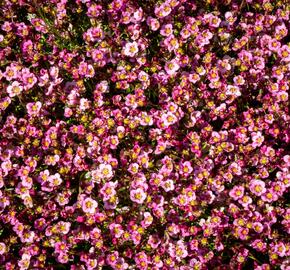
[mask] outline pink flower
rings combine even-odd
[[[21,182],[23,187],[25,187],[29,189],[31,189],[33,184],[33,181],[31,177],[24,177],[23,179],[22,177],[22,182]]]
[[[124,48],[124,55],[131,57],[134,57],[138,52],[139,51],[137,42],[133,41],[135,42],[130,42],[126,43],[125,47]]]
[[[0,100],[0,110],[2,111],[6,110],[6,109],[11,103],[11,99],[9,97],[5,97],[1,99]]]
[[[265,183],[263,181],[259,180],[251,180],[250,184],[249,185],[250,191],[257,196],[261,196],[262,194],[266,192]]]
[[[117,136],[113,135],[114,136],[110,136],[109,139],[110,148],[112,149],[116,149],[119,143],[119,140]]]
[[[124,231],[121,225],[119,224],[111,223],[109,227],[111,234],[115,236],[113,237],[119,238],[123,235]]]
[[[179,206],[185,206],[187,205],[189,201],[187,196],[185,195],[179,195],[175,198],[174,199],[175,204],[177,204]]]
[[[158,155],[159,154],[163,153],[166,149],[167,145],[166,143],[161,141],[162,142],[158,142],[158,145],[157,145],[154,153]]]
[[[23,69],[22,72],[22,79],[25,91],[26,90],[30,89],[36,84],[37,80],[36,76],[27,69]]]
[[[28,103],[26,106],[28,113],[31,116],[38,116],[41,108],[42,107],[42,103],[38,101],[36,102]]]
[[[149,126],[153,125],[153,118],[152,116],[147,114],[146,112],[142,112],[141,115],[140,124],[143,126]]]
[[[263,230],[263,225],[259,222],[254,222],[252,226],[253,226],[253,228],[257,233],[261,233]]]
[[[107,256],[106,255],[106,260],[109,265],[114,266],[116,263],[119,257],[119,253],[116,251],[114,251],[114,252],[110,254]]]
[[[35,236],[35,232],[31,231],[24,231],[20,236],[21,242],[24,243],[33,243],[34,240],[36,235]]]
[[[173,29],[172,24],[167,24],[163,25],[160,31],[160,33],[161,35],[166,37],[170,36],[173,32]]]
[[[156,249],[160,244],[161,242],[159,237],[158,236],[150,235],[148,241],[148,243],[152,249]]]
[[[139,203],[137,204],[142,204],[145,200],[147,196],[143,189],[141,188],[136,188],[138,189],[131,190],[130,193],[130,199],[134,202]]]
[[[90,237],[92,240],[96,240],[100,238],[101,238],[101,230],[97,227],[93,228],[90,232]]]
[[[149,76],[146,72],[142,71],[138,74],[138,79],[142,82],[147,82],[149,80]]]
[[[273,40],[270,40],[268,45],[269,49],[275,52],[280,51],[279,49],[281,48],[281,43],[275,39],[271,39]],[[281,57],[280,54],[279,56]]]
[[[55,252],[60,254],[65,253],[67,253],[68,249],[69,251],[67,244],[63,242],[56,242],[54,245]]]
[[[47,28],[45,23],[42,19],[38,18],[33,18],[32,20],[31,18],[31,23],[35,28],[36,30],[40,32],[47,33]]]
[[[98,203],[94,200],[90,198],[85,198],[87,199],[83,200],[82,205],[82,209],[85,213],[94,214],[96,211],[97,206],[98,208]]]
[[[188,253],[187,248],[183,241],[182,240],[178,240],[180,241],[177,241],[177,245],[175,246],[175,250],[174,252],[178,262],[179,261],[180,261],[188,256]]]
[[[261,135],[263,134],[259,131],[257,132],[252,132],[251,135],[253,143],[252,142],[253,147],[256,147],[254,148],[261,146],[264,140],[264,136]]]
[[[238,230],[238,235],[241,240],[246,240],[248,237],[249,229],[247,228],[239,227]]]
[[[186,40],[190,37],[191,33],[191,32],[188,26],[184,26],[186,27],[183,27],[180,33],[180,34],[182,38],[182,39]]]
[[[137,163],[134,163],[130,164],[130,165],[128,169],[129,172],[134,175],[135,174],[137,174],[139,170],[139,164]]]
[[[240,199],[237,201],[245,208],[247,208],[252,202],[253,201],[252,198],[246,195],[245,195]]]
[[[282,242],[280,242],[276,244],[274,248],[274,251],[278,253],[277,254],[281,257],[284,257],[286,254],[287,250],[284,243]]]
[[[7,251],[7,249],[5,243],[1,242],[0,243],[0,255],[2,255],[6,253]]]
[[[143,9],[141,8],[137,9],[133,14],[133,18],[132,19],[134,20],[132,20],[134,23],[142,21],[143,17]]]
[[[211,27],[215,27],[215,28],[219,27],[220,23],[221,23],[221,19],[219,17],[215,16],[211,16],[209,20],[209,26]]]
[[[57,225],[56,227],[58,232],[60,232],[62,234],[68,234],[69,230],[70,232],[71,223],[69,222],[60,221]]]
[[[243,77],[240,75],[236,76],[233,78],[234,83],[239,86],[242,85],[244,85],[245,81]]]
[[[165,71],[166,71],[168,75],[172,76],[173,75],[179,70],[180,66],[178,63],[179,62],[175,59],[174,59],[170,61],[165,64]]]
[[[244,193],[244,187],[242,186],[235,186],[229,193],[230,197],[231,197],[235,200],[241,199],[243,197]]]
[[[59,155],[48,155],[50,156],[46,156],[45,160],[45,164],[48,165],[52,165],[52,166],[56,165],[59,161],[60,159]]]
[[[284,45],[278,50],[278,54],[282,59],[282,60],[286,62],[290,62],[290,47],[286,45]]]
[[[174,190],[174,184],[173,180],[169,179],[161,183],[162,188],[167,192]]]
[[[290,187],[290,174],[287,174],[281,177],[281,182],[286,188]]]
[[[81,62],[78,69],[79,74],[85,77],[92,78],[95,74],[95,73],[94,69],[92,65],[88,64],[85,62]]]
[[[277,195],[273,190],[274,189],[268,189],[267,191],[262,194],[261,199],[265,202],[266,202],[270,203],[278,200],[278,196]]]
[[[164,127],[169,127],[169,126],[174,124],[176,123],[178,119],[177,119],[176,115],[170,112],[166,112],[168,113],[162,114],[161,119],[162,123]]]
[[[282,80],[284,78],[284,74],[281,68],[281,67],[274,66],[272,69],[272,77],[276,78],[278,80]]]
[[[287,36],[288,30],[284,23],[281,24],[276,26],[275,29],[275,38],[278,40],[282,39],[283,37]]]
[[[155,15],[159,18],[163,18],[167,16],[171,13],[172,10],[169,4],[165,3],[161,4],[158,8],[157,6],[154,11]]]
[[[52,187],[56,187],[60,185],[63,181],[61,178],[59,173],[55,173],[57,174],[51,175],[49,176],[48,180]]]
[[[254,240],[252,244],[250,245],[258,251],[262,251],[262,252],[266,251],[267,247],[266,243],[265,243],[261,240],[259,239],[255,239],[257,240]]]
[[[277,101],[280,102],[287,102],[288,100],[288,93],[285,91],[279,91],[281,92],[277,93]]]
[[[98,264],[98,260],[96,259],[88,259],[86,262],[86,264],[87,268],[85,269],[91,270],[95,270]]]
[[[174,35],[172,35],[168,36],[164,41],[164,44],[170,52],[178,49],[179,47],[179,43],[177,37],[176,39]]]
[[[28,269],[30,265],[31,255],[24,253],[21,258],[18,262],[18,265],[20,270],[24,270]]]
[[[106,182],[102,188],[100,189],[100,193],[105,201],[109,200],[111,198],[116,195],[116,191],[115,189],[118,183],[117,181],[115,182],[113,182],[109,181],[111,182]]]
[[[100,164],[98,168],[98,172],[102,178],[111,179],[113,177],[113,173],[112,166],[109,164]]]
[[[6,80],[11,81],[12,79],[16,79],[18,77],[18,73],[19,73],[16,67],[17,66],[11,65],[9,66],[7,66],[4,74],[3,74],[6,79]]]
[[[128,94],[126,97],[125,105],[134,109],[137,108],[138,104],[136,98],[136,96],[131,94]]]
[[[149,26],[152,31],[157,31],[159,29],[160,25],[159,21],[157,20],[159,19],[153,18],[150,16],[149,16],[146,21],[147,25]]]
[[[229,166],[229,170],[235,175],[241,175],[242,173],[241,168],[239,164],[235,162],[234,162]]]
[[[60,253],[57,258],[58,262],[62,264],[66,264],[69,260],[68,254],[66,253]]]
[[[93,3],[93,4],[89,6],[87,13],[88,16],[90,17],[97,18],[102,13],[103,9],[101,5],[98,5]]]
[[[193,170],[193,169],[191,165],[190,161],[186,161],[180,164],[180,166],[179,173],[185,176],[187,176],[191,174]]]
[[[45,171],[41,171],[39,174],[38,180],[41,184],[47,182],[49,179],[50,174],[48,170],[43,170]]]
[[[144,212],[143,217],[144,215],[144,218],[141,222],[142,227],[146,228],[147,227],[151,225],[153,221],[153,218],[151,214],[149,213],[151,212]]]
[[[36,229],[41,231],[44,230],[47,225],[46,220],[44,218],[40,218],[36,220],[35,219],[34,225]]]
[[[12,97],[20,95],[23,90],[23,88],[21,84],[19,82],[15,81],[12,84],[7,87],[7,93],[8,93],[10,97]]]
[[[90,102],[89,100],[85,98],[81,98],[80,101],[80,105],[79,107],[81,111],[84,111],[90,108]]]
[[[241,93],[238,86],[228,85],[227,88],[226,94],[229,95],[233,95],[231,96],[237,97],[241,96]]]

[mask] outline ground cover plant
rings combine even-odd
[[[289,206],[290,166],[290,119],[289,108],[290,54],[289,23],[290,3],[286,0],[20,0],[1,0],[0,6],[0,269],[78,269],[203,270],[254,269],[259,270],[290,269],[290,210]]]

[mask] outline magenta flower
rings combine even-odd
[[[138,269],[142,270],[175,269],[185,270],[196,269],[289,269],[290,212],[288,202],[290,182],[290,118],[289,96],[290,64],[289,27],[290,15],[287,1],[249,0],[243,1],[231,0],[221,1],[205,0],[193,1],[179,0],[141,1],[123,0],[101,1],[81,0],[25,1],[5,0],[0,7],[1,16],[0,37],[0,234],[0,269],[12,269]]]

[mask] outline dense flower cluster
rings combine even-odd
[[[244,269],[249,270],[290,269],[290,218],[289,197],[290,175],[290,120],[289,91],[290,77],[289,2],[280,0],[51,0],[3,0],[0,5],[1,22],[0,39],[0,268],[8,270],[17,269],[115,269],[165,270]]]

